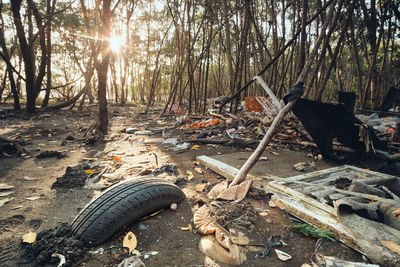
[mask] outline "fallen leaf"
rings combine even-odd
[[[5,190],[14,188],[14,186],[9,185],[2,183],[0,183],[0,190]]]
[[[147,169],[146,169],[138,174],[140,175],[138,176],[142,176],[147,175],[153,172],[151,171],[153,170]]]
[[[2,199],[0,201],[0,207],[1,207],[5,204],[13,199],[13,196],[12,198],[8,198]]]
[[[9,195],[14,194],[14,191],[5,191],[7,192],[2,192],[0,193],[0,197],[4,197]]]
[[[117,156],[112,156],[112,160],[116,162],[119,162],[123,160],[119,157]]]
[[[189,223],[187,227],[180,227],[181,230],[186,231],[192,231],[192,225],[190,224]]]
[[[37,178],[26,176],[24,176],[24,180],[28,181],[32,181],[37,180]]]
[[[207,184],[205,183],[199,183],[201,184],[197,184],[195,187],[195,191],[200,193],[204,191],[207,187]]]
[[[131,232],[128,232],[124,238],[123,243],[123,247],[125,247],[129,249],[129,253],[130,253],[135,250],[135,249],[137,245],[137,239],[135,235]]]
[[[95,170],[93,169],[87,169],[83,171],[87,174],[91,174],[95,172]]]
[[[38,199],[41,197],[35,196],[31,197],[24,198],[27,200],[33,201]]]
[[[195,168],[194,168],[197,173],[202,174],[203,172],[203,170],[201,168],[197,167]]]
[[[23,236],[22,238],[24,243],[34,243],[36,239],[36,233],[34,232],[30,232],[24,235]]]
[[[270,202],[268,203],[270,207],[276,207],[277,206],[275,200],[272,199],[268,201]]]
[[[188,179],[189,181],[193,179],[194,177],[192,171],[187,170],[186,172],[188,175]]]
[[[197,150],[201,147],[198,145],[193,145],[191,149],[193,150]]]
[[[387,248],[396,253],[400,255],[400,245],[395,243],[392,241],[385,241],[381,240],[380,243]]]
[[[275,249],[275,251],[277,255],[280,260],[285,261],[289,260],[293,257],[287,253],[277,249]]]

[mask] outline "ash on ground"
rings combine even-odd
[[[152,174],[156,176],[157,176],[163,173],[168,173],[166,174],[171,175],[178,176],[179,175],[179,171],[178,171],[176,166],[169,164],[165,164],[160,167],[155,169]]]
[[[54,229],[44,230],[39,233],[35,242],[31,244],[25,243],[21,243],[21,249],[20,253],[21,265],[30,263],[34,266],[56,266],[60,260],[58,257],[51,257],[55,253],[64,255],[66,260],[64,267],[76,265],[79,261],[81,261],[84,255],[88,250],[88,248],[84,246],[83,242],[77,239],[72,236],[72,231],[68,223],[62,223]]]
[[[83,187],[88,176],[89,175],[85,173],[85,170],[90,169],[90,166],[87,164],[79,164],[81,165],[73,166],[74,167],[67,166],[65,174],[61,177],[57,178],[56,182],[52,184],[52,189],[59,188],[68,188]]]

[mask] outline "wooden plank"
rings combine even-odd
[[[346,194],[344,195],[349,195],[363,198],[376,201],[385,200],[385,198],[379,197],[375,195],[363,193],[355,192],[339,189],[333,186],[326,186],[322,185],[314,184],[315,188],[320,190],[321,189],[331,189],[339,193]],[[288,191],[297,196],[298,195],[302,195],[308,198],[307,196],[287,186],[273,182],[268,183],[271,187],[275,187],[283,191]],[[292,181],[292,183],[298,183],[302,184],[313,185],[313,183],[304,182],[300,181]],[[274,179],[283,180],[286,178],[268,178],[270,179]],[[320,204],[323,204],[318,201],[316,201]]]
[[[274,192],[278,194],[282,194],[284,191],[286,195],[291,198],[295,201],[303,201],[309,204],[310,205],[312,205],[318,209],[322,210],[329,214],[336,215],[335,210],[330,206],[326,204],[319,202],[319,201],[309,197],[290,188],[285,186],[271,183],[269,183],[269,186],[275,190],[271,191]]]
[[[232,179],[236,176],[239,171],[239,169],[233,167],[227,164],[220,161],[207,156],[199,156],[195,159],[197,159],[197,161],[215,172],[228,179]],[[256,177],[249,174],[247,177],[252,179]]]

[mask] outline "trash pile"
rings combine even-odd
[[[373,127],[373,129],[380,133],[393,135],[396,129],[396,127],[399,121],[399,117],[397,116],[381,117],[380,118],[378,113],[373,113],[369,116],[365,115],[361,115],[363,114],[356,115],[356,117],[369,126]]]

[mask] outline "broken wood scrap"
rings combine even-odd
[[[333,150],[344,152],[354,153],[355,151],[354,149],[347,147],[339,145],[333,145]],[[305,146],[309,146],[313,147],[318,148],[318,147],[315,143],[306,141],[302,141],[298,144]]]
[[[396,153],[391,155],[390,154],[389,159],[393,160],[397,160],[400,159],[400,153]]]
[[[243,117],[250,121],[257,122],[263,125],[264,126],[270,126],[273,120],[273,117],[271,116],[267,116],[266,114],[266,118],[265,118],[261,116],[257,116],[251,115],[249,112],[245,112]]]
[[[192,139],[184,141],[185,142],[197,144],[217,144],[222,145],[226,144],[229,140],[230,139],[220,140],[208,139],[204,138],[200,138],[198,139]]]
[[[210,112],[209,115],[215,117],[216,117],[224,121],[228,120],[230,118],[227,118],[220,114],[216,113],[214,113]]]
[[[14,154],[19,156],[24,153],[26,153],[26,152],[25,148],[22,147],[18,141],[13,140],[6,138],[0,137],[0,157],[1,155],[6,156],[10,156]]]
[[[278,184],[282,181],[276,181],[266,184],[262,183],[262,187],[256,185],[255,187],[268,193],[273,192],[272,198],[278,207],[297,217],[315,227],[333,232],[336,238],[345,244],[358,251],[366,256],[375,263],[385,266],[399,266],[400,262],[400,255],[395,253],[389,248],[383,245],[386,242],[392,242],[400,244],[400,236],[394,233],[395,229],[389,230],[388,226],[372,221],[373,227],[368,229],[373,232],[372,239],[368,232],[360,234],[356,230],[362,228],[371,221],[361,217],[362,224],[355,228],[354,224],[361,218],[357,215],[353,214],[349,217],[343,216],[339,218],[334,208],[305,195],[283,184]],[[316,172],[290,178],[282,179],[286,183],[301,182],[300,180],[308,179],[317,176],[326,177],[327,173],[337,172],[343,170],[351,169],[356,173],[363,173],[365,177],[369,176],[380,177],[385,180],[391,176],[350,166],[340,166]],[[226,178],[230,179],[236,176],[239,170],[229,165],[206,156],[200,156],[196,159],[202,164]],[[250,179],[256,180],[259,177],[250,177]],[[275,179],[280,180],[280,178]]]
[[[329,186],[329,189],[347,195],[349,195],[375,201],[385,200],[386,199],[375,195],[362,193],[344,190],[336,188],[333,186]],[[293,183],[297,184],[313,186],[313,187],[321,189],[326,189],[327,187],[326,185],[322,185],[316,184],[312,182],[308,182],[291,180],[288,181],[286,178],[282,178],[266,176],[265,179],[269,179],[273,180],[280,181],[287,183]],[[270,184],[270,185],[274,187],[274,184]]]
[[[217,140],[201,138],[200,139],[196,139],[186,140],[185,142],[193,143],[198,144],[217,144],[221,145],[232,146],[242,148],[253,148],[258,145],[258,141],[253,140],[249,141],[241,138],[236,138],[221,140]]]

